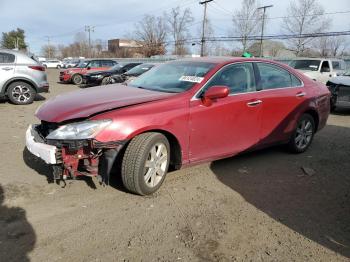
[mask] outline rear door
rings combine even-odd
[[[257,96],[262,102],[262,118],[259,139],[261,144],[269,144],[288,139],[294,128],[291,124],[301,106],[306,99],[308,94],[302,82],[293,74],[281,67],[273,64],[261,62],[256,62],[256,66],[258,77],[258,85],[259,91]]]
[[[101,62],[100,67],[101,65],[100,70],[107,70],[114,66],[116,63],[114,61],[110,60],[102,60],[101,59],[100,64]]]
[[[90,62],[87,68],[87,72],[89,72],[101,70],[101,61],[99,60],[94,60],[90,61]]]
[[[4,89],[3,89],[6,82],[13,77],[15,70],[15,55],[8,53],[4,52],[0,52],[0,92],[3,93],[4,91]]]
[[[205,106],[200,98],[200,94],[191,100],[190,105],[190,161],[195,162],[207,160],[212,160],[223,156],[232,155],[245,150],[251,147],[258,142],[259,134],[261,107],[260,103],[256,98],[256,87],[253,67],[252,63],[237,63],[226,66],[219,70],[211,80],[204,87],[202,93],[212,86],[223,85],[229,87],[230,91],[230,96],[215,101],[209,106]]]

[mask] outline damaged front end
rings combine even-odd
[[[26,136],[26,144],[29,151],[35,155],[41,158],[47,163],[53,166],[53,178],[57,183],[64,182],[68,179],[75,179],[80,176],[96,177],[101,184],[105,185],[109,185],[109,179],[113,164],[118,154],[126,141],[100,142],[94,139],[95,135],[109,125],[111,121],[106,120],[100,121],[85,121],[72,123],[63,125],[42,121],[40,125],[33,125],[28,128]]]

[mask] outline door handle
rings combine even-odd
[[[253,100],[255,101],[248,102],[247,105],[249,107],[257,106],[263,102],[260,100]]]
[[[296,94],[296,97],[303,97],[307,94],[304,92],[300,92]]]
[[[10,67],[4,67],[6,68],[2,68],[2,70],[8,71],[14,69]]]

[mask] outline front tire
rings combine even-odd
[[[309,114],[303,114],[299,120],[290,140],[288,144],[288,146],[291,152],[296,153],[302,153],[306,151],[310,145],[313,139],[316,128],[314,118]]]
[[[150,132],[139,135],[132,139],[127,147],[122,160],[121,173],[123,183],[128,191],[141,195],[148,195],[157,191],[160,187],[164,180],[168,170],[170,159],[170,146],[166,137],[160,133]]]
[[[31,104],[34,100],[36,93],[35,89],[29,84],[25,82],[15,82],[11,83],[7,91],[7,95],[10,101],[14,104],[18,105],[22,105]]]
[[[79,85],[82,84],[83,80],[82,76],[79,74],[75,74],[74,76],[73,74],[72,81],[75,85]]]

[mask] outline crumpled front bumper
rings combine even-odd
[[[35,125],[30,125],[27,130],[26,133],[26,146],[29,151],[34,155],[40,158],[46,162],[48,164],[57,164],[56,156],[57,150],[56,146],[50,145],[44,143],[38,142],[34,139],[39,137],[41,137],[40,136],[35,129]]]
[[[126,141],[122,141],[102,143],[94,140],[68,141],[45,141],[42,135],[39,134],[40,125],[30,125],[26,132],[26,147],[31,153],[44,161],[48,164],[52,165],[53,169],[53,176],[55,181],[65,180],[69,178],[75,179],[76,177],[81,176],[97,177],[100,182],[107,185],[109,184],[109,178],[113,164],[121,148],[125,145]]]

